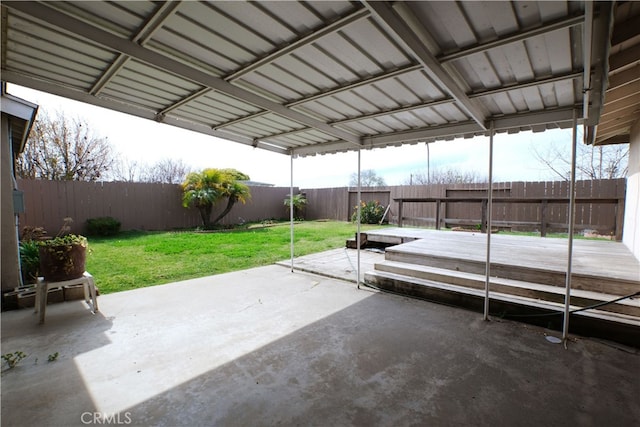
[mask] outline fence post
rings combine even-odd
[[[483,199],[481,205],[482,212],[481,213],[481,232],[486,234],[487,230],[487,213],[488,201],[487,199]]]
[[[546,216],[548,204],[547,200],[543,200],[542,202],[541,209],[541,228],[540,233],[541,231],[541,237],[546,237],[547,229],[547,225]]]
[[[624,220],[625,200],[624,198],[619,198],[616,206],[615,225],[615,235],[616,241],[622,241],[623,225]]]
[[[402,227],[403,225],[403,199],[399,199],[398,202],[399,203],[398,210],[398,227]]]
[[[436,201],[436,211],[435,216],[436,226],[436,230],[440,230],[441,224],[440,225],[441,219],[440,220],[441,205],[441,201],[442,200],[438,199]]]

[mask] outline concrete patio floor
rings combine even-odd
[[[98,297],[101,311],[92,316],[82,302],[68,302],[49,306],[45,325],[39,325],[31,309],[2,313],[2,353],[21,351],[29,355],[16,368],[2,372],[2,426],[78,426],[91,424],[99,414],[114,424],[171,426],[254,425],[394,425],[482,425],[537,426],[541,425],[632,426],[640,419],[640,354],[587,339],[573,339],[566,349],[545,339],[545,331],[528,325],[506,321],[485,322],[477,313],[402,297],[356,289],[352,283],[301,272],[292,273],[286,268],[276,265]],[[47,355],[59,352],[58,361],[47,362]]]

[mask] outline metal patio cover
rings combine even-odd
[[[590,127],[598,124],[607,83],[608,54],[613,23],[613,2],[522,1],[506,2],[327,2],[160,2],[146,1],[98,2],[2,2],[2,80],[191,130],[285,154],[310,155],[487,134],[491,126],[498,132],[572,127],[573,115]]]

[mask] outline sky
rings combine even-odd
[[[96,135],[107,138],[113,149],[122,159],[150,165],[165,159],[181,160],[194,171],[209,168],[234,168],[248,174],[252,180],[282,186],[289,186],[291,179],[290,156],[255,148],[98,107],[15,85],[9,84],[6,92],[37,104],[50,113],[62,111],[71,118],[79,117],[87,121]],[[489,152],[489,137],[477,137],[430,143],[428,151],[425,143],[361,151],[361,170],[373,169],[389,185],[400,185],[408,182],[411,174],[426,173],[429,161],[429,170],[450,169],[474,172],[481,176],[488,176]],[[524,132],[516,134],[497,134],[494,138],[494,182],[509,181],[537,181],[554,179],[554,175],[534,158],[534,148],[543,154],[552,144],[561,145],[570,152],[571,130],[552,130],[540,133]],[[293,185],[302,189],[312,188],[340,187],[349,185],[351,174],[357,172],[357,152],[350,152],[293,159]]]

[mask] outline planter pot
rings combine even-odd
[[[83,274],[85,270],[86,252],[86,246],[79,244],[69,244],[67,245],[59,245],[55,246],[51,245],[43,246],[39,247],[40,261],[40,275],[44,277],[44,280],[48,282],[57,282],[70,280],[80,278]]]

